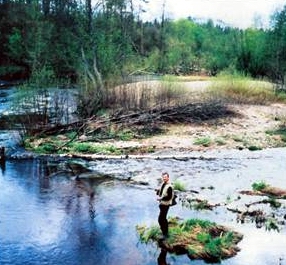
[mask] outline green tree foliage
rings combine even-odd
[[[239,71],[246,73],[244,74],[249,74],[254,77],[261,77],[266,75],[266,59],[267,61],[266,52],[266,48],[267,34],[263,30],[259,29],[247,29],[240,33],[241,41],[241,48],[240,53],[238,57],[237,67]]]
[[[274,82],[278,83],[278,84],[281,89],[285,90],[286,72],[286,4],[281,12],[276,12],[273,17],[272,22],[273,26],[272,30],[268,32],[267,39],[268,37],[267,46],[267,61],[268,65],[267,70],[268,70],[268,74]]]
[[[167,52],[168,64],[171,72],[182,73],[188,73],[191,71],[195,70],[198,59],[196,55],[198,55],[198,52],[196,48],[197,44],[196,37],[199,33],[198,25],[191,21],[186,19],[183,19],[176,22],[170,23],[168,30],[168,45]]]
[[[268,30],[254,28],[243,30],[229,27],[221,23],[216,24],[211,20],[203,22],[190,18],[173,21],[168,19],[165,14],[163,4],[161,18],[152,22],[143,22],[140,17],[143,12],[143,8],[136,6],[132,0],[100,0],[94,1],[88,0],[82,1],[44,0],[0,1],[0,77],[20,78],[33,76],[35,72],[39,73],[41,68],[52,71],[56,79],[66,79],[75,82],[83,72],[81,49],[85,51],[87,62],[91,65],[95,58],[97,63],[97,67],[104,81],[118,79],[141,69],[157,73],[186,74],[197,72],[203,72],[213,75],[227,69],[234,69],[254,77],[268,77],[284,86],[286,66],[286,31],[285,21],[286,13],[285,8],[273,17],[272,28]],[[140,0],[139,5],[146,2],[146,0]]]
[[[203,45],[202,58],[203,56],[203,66],[211,75],[215,75],[224,70],[231,68],[236,65],[237,60],[239,53],[239,30],[224,26],[214,25],[212,21],[208,21],[208,23],[204,26],[206,39]]]

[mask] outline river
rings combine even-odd
[[[262,199],[239,194],[240,190],[250,190],[252,183],[262,181],[277,187],[286,188],[285,176],[286,168],[286,148],[279,148],[252,152],[247,150],[215,151],[179,154],[190,158],[188,159],[179,159],[172,158],[158,159],[159,154],[154,154],[154,157],[138,159],[106,159],[83,161],[91,171],[87,174],[80,175],[80,180],[76,180],[75,176],[63,169],[67,159],[49,158],[13,159],[13,155],[0,165],[0,265],[50,265],[54,264],[75,265],[151,265],[158,264],[157,260],[161,252],[160,248],[155,244],[144,244],[140,242],[135,225],[150,225],[157,224],[158,207],[154,190],[158,185],[162,171],[169,171],[172,181],[179,181],[185,185],[186,189],[198,191],[193,196],[206,199],[220,205],[211,210],[196,210],[186,207],[180,202],[170,209],[169,216],[177,216],[183,218],[197,218],[206,219],[229,227],[243,234],[243,239],[239,244],[241,251],[234,257],[220,262],[226,265],[286,265],[286,251],[285,220],[286,209],[285,200],[281,200],[281,208],[272,211],[280,221],[280,232],[258,228],[250,221],[243,223],[237,222],[237,214],[227,208],[241,207],[243,203]],[[0,135],[0,145],[8,146],[12,152],[19,152],[14,131],[1,130]],[[185,255],[177,256],[167,252],[166,263],[174,265],[193,264],[198,265],[206,263],[201,260],[192,261]],[[14,93],[12,89],[0,92],[0,113],[9,110],[8,99]]]
[[[157,245],[140,243],[135,227],[139,224],[153,225],[157,222],[158,207],[153,189],[157,186],[162,171],[168,171],[173,180],[180,180],[190,189],[197,190],[199,195],[216,202],[223,202],[237,198],[239,190],[249,189],[252,182],[262,180],[273,185],[285,188],[286,149],[273,149],[256,152],[242,151],[214,152],[199,154],[192,159],[183,161],[172,159],[112,159],[88,161],[89,167],[94,171],[88,178],[83,176],[78,182],[73,175],[58,170],[62,162],[44,159],[8,160],[0,172],[0,217],[0,265],[37,264],[60,264],[73,265],[82,264],[151,265],[156,264],[160,251]],[[238,244],[241,250],[235,257],[225,260],[221,264],[239,265],[243,264],[254,265],[260,264],[271,265],[286,264],[286,246],[285,225],[281,227],[280,232],[256,228],[254,223],[249,222],[241,224],[236,221],[236,214],[229,211],[223,206],[211,210],[195,211],[179,204],[171,208],[169,215],[184,218],[200,218],[210,220],[230,227],[244,234],[243,240]],[[169,264],[205,264],[204,261],[190,261],[187,256],[178,256],[168,253],[166,259]],[[129,181],[144,178],[149,185],[142,185]],[[94,196],[90,196],[90,190],[94,191]],[[285,214],[285,203],[281,212]]]

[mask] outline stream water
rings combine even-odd
[[[198,190],[200,196],[215,202],[223,202],[236,199],[239,190],[248,189],[254,181],[264,181],[273,185],[285,188],[286,149],[274,149],[257,152],[239,151],[200,154],[196,159],[181,161],[173,159],[113,159],[88,162],[94,173],[87,178],[83,178],[79,181],[65,172],[53,173],[54,163],[45,159],[19,160],[7,161],[0,172],[0,264],[31,264],[62,264],[73,265],[81,264],[156,265],[160,250],[156,244],[141,244],[135,228],[137,224],[153,225],[157,223],[158,206],[155,200],[154,189],[157,185],[162,170],[169,171],[172,179],[186,183],[188,189]],[[236,215],[223,207],[217,207],[213,210],[196,211],[183,207],[180,203],[171,209],[169,215],[185,218],[200,218],[209,220],[228,226],[244,235],[243,239],[239,244],[241,250],[235,257],[222,261],[222,264],[242,265],[241,264],[255,265],[259,264],[272,265],[286,264],[286,246],[285,226],[282,226],[280,232],[256,228],[253,222],[241,224],[236,221]],[[168,253],[166,257],[167,264],[204,264],[204,261],[190,261],[187,256],[178,256]],[[150,185],[139,185],[127,180],[131,179],[145,179]],[[89,190],[95,191],[95,195],[91,198]],[[282,216],[286,212],[284,205],[281,209]]]
[[[180,203],[170,209],[169,216],[177,216],[183,218],[197,218],[206,219],[229,227],[243,234],[244,238],[239,244],[241,251],[234,257],[220,262],[226,265],[286,265],[286,245],[285,224],[280,225],[280,232],[273,230],[268,231],[263,227],[258,229],[253,222],[238,223],[236,213],[229,211],[226,207],[236,203],[239,196],[242,201],[251,199],[239,194],[239,190],[250,190],[252,183],[262,181],[277,187],[286,188],[286,148],[279,148],[253,152],[247,151],[228,151],[185,154],[191,155],[193,159],[157,159],[157,153],[153,159],[112,159],[84,161],[93,172],[87,176],[83,174],[78,182],[70,173],[61,170],[61,164],[67,161],[49,158],[27,159],[9,159],[0,165],[0,265],[52,265],[56,264],[75,265],[139,265],[170,264],[174,265],[193,264],[206,264],[201,260],[192,261],[185,255],[177,256],[170,253],[166,254],[166,263],[157,263],[162,250],[155,244],[144,244],[140,242],[135,225],[150,225],[157,224],[158,207],[154,190],[158,185],[162,171],[169,171],[172,181],[181,181],[188,190],[197,190],[195,196],[206,199],[214,204],[218,203],[222,205],[210,210],[199,211],[185,207]],[[0,131],[0,145],[16,147],[15,136],[12,131]],[[11,89],[0,92],[0,114],[9,108],[6,101],[11,95]],[[282,199],[282,206],[274,213],[285,222],[286,206]],[[95,196],[89,196],[92,190]]]

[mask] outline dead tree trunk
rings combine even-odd
[[[79,113],[82,118],[90,118],[102,107],[104,95],[104,87],[102,77],[97,67],[96,55],[94,55],[92,66],[91,66],[86,57],[83,48],[82,50],[82,59],[84,68],[84,72],[83,81],[79,95],[79,99],[78,106]]]

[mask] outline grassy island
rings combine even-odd
[[[159,247],[163,248],[171,253],[179,254],[187,254],[190,259],[202,259],[208,262],[217,262],[235,256],[240,249],[237,245],[242,239],[243,237],[240,233],[233,231],[225,227],[209,221],[196,219],[190,219],[182,221],[177,218],[169,218],[169,237],[163,241],[161,237],[160,227],[155,225],[150,227],[142,226],[137,226],[137,230],[139,234],[141,242],[146,243],[153,242],[157,242]]]

